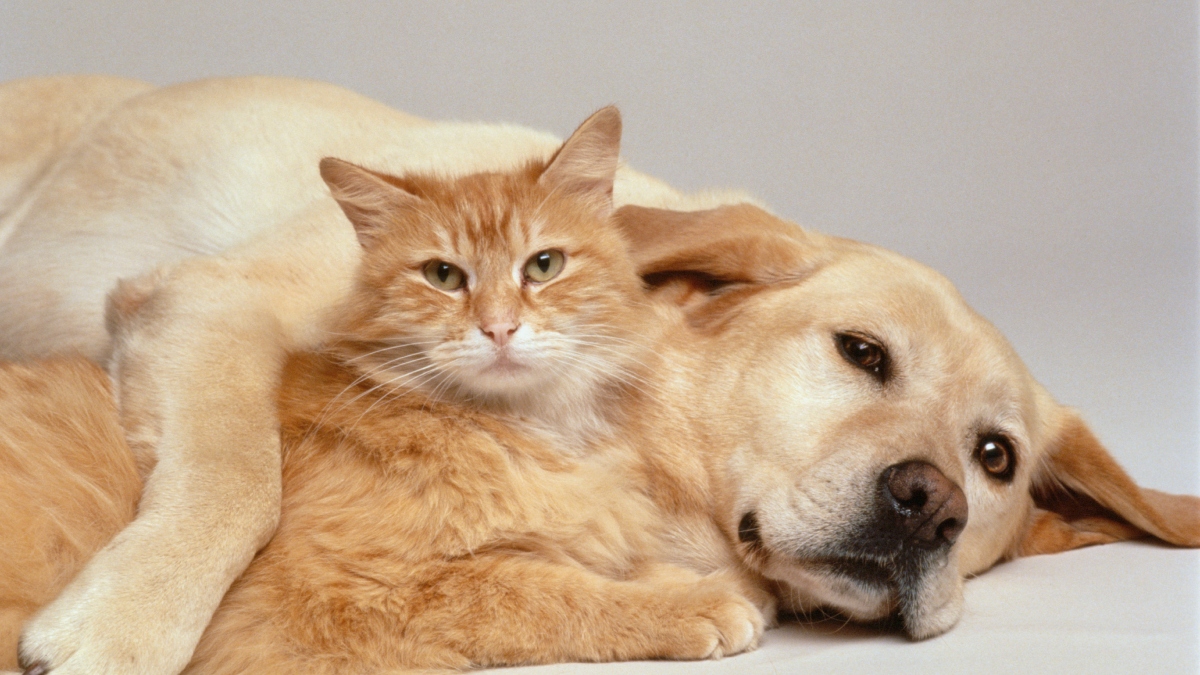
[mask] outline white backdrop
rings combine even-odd
[[[1076,405],[1139,482],[1178,492],[1200,492],[1200,324],[1197,143],[1197,6],[1191,2],[800,2],[778,3],[512,2],[367,3],[210,0],[201,4],[112,1],[101,3],[7,0],[0,2],[0,79],[79,72],[119,74],[163,84],[213,75],[274,74],[329,80],[425,117],[517,122],[566,134],[595,107],[616,102],[626,114],[625,158],[632,164],[683,188],[739,186],[759,195],[780,214],[810,227],[897,249],[948,274],[972,304],[1006,333],[1035,373],[1062,401]],[[1186,597],[1194,608],[1197,586],[1192,578]]]

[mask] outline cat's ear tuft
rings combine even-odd
[[[322,159],[319,166],[321,175],[336,200],[355,229],[360,244],[367,248],[377,240],[380,234],[396,216],[415,205],[420,198],[386,180],[385,176],[340,159],[327,157]]]
[[[582,123],[552,158],[538,180],[541,184],[552,189],[568,191],[581,196],[592,198],[606,211],[611,209],[613,184],[618,163],[622,125],[620,113],[614,105],[599,110]]]

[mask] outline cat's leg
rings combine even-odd
[[[484,554],[451,562],[412,563],[403,579],[375,586],[369,577],[354,577],[351,596],[327,587],[316,597],[264,582],[251,571],[229,594],[206,634],[186,675],[237,675],[248,672],[288,673],[294,675],[383,674],[490,666],[586,661],[596,662],[661,658],[687,660],[717,658],[755,648],[765,625],[763,615],[728,575],[701,576],[679,568],[659,568],[653,575],[629,580],[613,580],[577,566],[551,563],[539,558],[505,554]]]
[[[421,596],[414,599],[422,608],[405,628],[405,634],[421,642],[413,653],[440,656],[442,663],[421,661],[409,665],[420,667],[445,667],[461,659],[478,666],[491,666],[579,661],[606,661],[662,658],[687,660],[717,658],[756,648],[764,628],[764,616],[732,577],[720,574],[700,577],[687,570],[658,568],[653,575],[629,580],[614,580],[575,566],[548,563],[536,558],[508,555],[486,555],[441,565],[435,582],[424,584]]]
[[[116,306],[114,368],[123,420],[142,468],[150,468],[137,518],[96,555],[79,576],[26,626],[21,639],[22,664],[48,667],[54,675],[163,674],[182,670],[225,591],[274,531],[280,512],[280,453],[275,397],[284,353],[311,345],[322,339],[320,316],[347,291],[359,246],[333,201],[224,255],[188,260],[165,272],[142,289],[135,289]]]

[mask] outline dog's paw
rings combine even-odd
[[[26,674],[32,673],[52,675],[176,675],[187,663],[187,652],[172,648],[171,640],[161,632],[137,635],[120,630],[110,617],[92,616],[88,609],[80,607],[61,616],[46,615],[29,624],[21,638],[19,663]]]
[[[36,672],[39,666],[51,675],[176,675],[186,665],[203,624],[197,628],[182,620],[174,595],[158,575],[137,576],[131,572],[115,573],[98,556],[91,565],[72,581],[58,598],[38,612],[24,627],[19,644],[19,664],[28,672]],[[132,569],[127,565],[117,569]]]
[[[164,659],[152,643],[157,636],[134,636],[119,629],[119,618],[101,615],[85,603],[66,607],[50,607],[27,625],[21,637],[19,663],[26,674],[32,673],[54,675],[173,675],[181,670],[184,663],[178,663],[176,659]]]
[[[684,659],[715,659],[756,649],[766,624],[762,612],[731,584],[717,579],[705,579],[688,593],[681,604],[681,612],[671,640],[674,653],[667,655],[671,658]]]

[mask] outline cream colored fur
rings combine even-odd
[[[0,171],[6,197],[0,231],[0,356],[11,360],[75,352],[108,363],[117,383],[122,415],[142,467],[153,465],[138,518],[95,558],[82,575],[26,630],[24,645],[63,673],[176,672],[182,668],[222,594],[275,529],[279,506],[279,440],[272,402],[283,354],[321,342],[324,311],[345,294],[360,248],[316,169],[321,157],[336,156],[391,173],[426,171],[461,173],[507,168],[557,149],[558,139],[520,127],[479,124],[430,124],[328,84],[269,78],[210,80],[161,89],[108,78],[60,78],[10,83],[0,89],[0,129],[14,130],[11,147],[34,147],[35,160],[15,159]],[[150,318],[110,343],[103,317],[105,296],[119,279],[142,275],[162,264],[171,266],[159,278]],[[654,179],[621,169],[614,200],[660,206],[684,206],[689,200]]]
[[[416,170],[456,173],[505,168],[555,150],[555,138],[512,126],[427,123],[329,85],[276,79],[211,80],[153,91],[121,80],[60,79],[0,87],[0,129],[31,118],[30,137],[58,129],[54,143],[25,139],[37,158],[0,167],[3,218],[0,222],[0,356],[14,360],[75,351],[106,362],[117,383],[120,413],[146,481],[139,514],[23,632],[25,656],[51,665],[54,673],[173,673],[183,668],[224,592],[277,527],[280,501],[280,455],[274,397],[285,353],[321,344],[330,308],[347,292],[359,244],[316,173],[319,158],[332,155],[393,174]],[[622,168],[614,190],[615,202],[693,212],[625,211],[642,271],[664,282],[657,294],[681,307],[688,327],[663,347],[656,388],[661,405],[647,409],[627,429],[662,455],[656,471],[678,477],[665,509],[672,513],[671,562],[704,573],[729,569],[779,591],[782,604],[801,610],[830,606],[860,620],[900,611],[909,634],[921,638],[947,630],[962,612],[962,579],[1020,551],[1051,551],[1146,532],[1178,544],[1200,544],[1200,508],[1132,485],[1079,422],[1034,382],[998,332],[968,309],[946,280],[915,263],[871,247],[804,232],[753,207],[699,211],[745,200],[741,195],[685,196],[646,176]],[[801,554],[839,544],[838,532],[872,501],[881,470],[910,458],[931,464],[967,494],[970,521],[949,555],[910,586],[910,597],[854,581]],[[845,330],[866,332],[887,343],[905,387],[891,396],[838,355],[834,335]],[[1035,509],[1031,491],[1058,485],[1086,494],[1138,526],[1133,532],[1058,518],[1051,507]],[[1001,484],[979,471],[972,435],[983,426],[1010,436],[1020,458],[1013,481]],[[130,297],[149,298],[112,341],[105,330],[104,299],[116,281],[154,271]],[[757,543],[739,539],[739,519],[757,513]],[[38,94],[77,90],[86,105]],[[727,284],[716,294],[692,284],[698,277]],[[753,644],[755,635],[738,637],[739,650]]]

